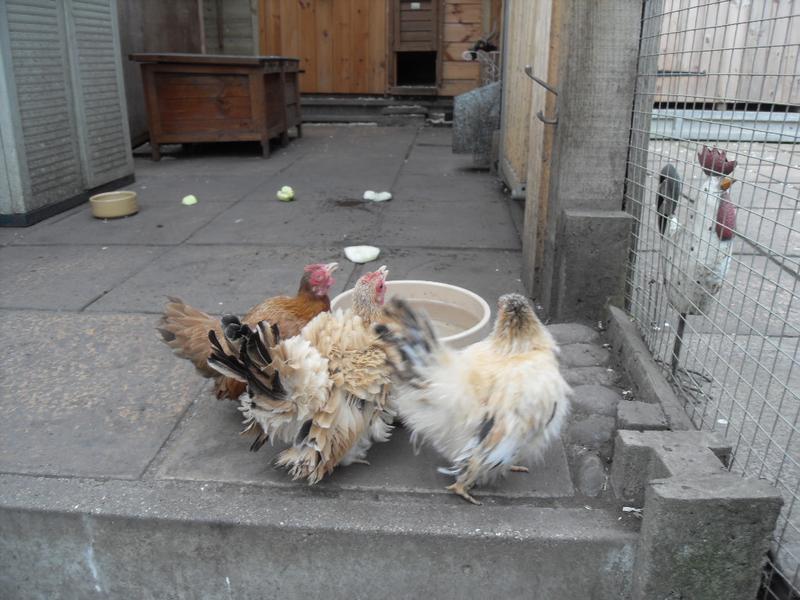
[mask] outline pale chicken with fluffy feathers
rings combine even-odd
[[[219,399],[227,398],[235,400],[246,390],[241,382],[220,375],[208,366],[207,362],[212,350],[208,335],[209,331],[214,330],[219,338],[223,336],[219,319],[189,305],[178,298],[171,297],[159,322],[158,330],[164,340],[178,356],[189,359],[203,376],[215,378],[215,393]],[[249,310],[242,320],[251,326],[263,320],[279,325],[283,337],[290,337],[298,334],[302,328],[319,313],[330,309],[329,291],[335,282],[332,274],[338,267],[338,263],[306,265],[296,296],[277,296],[266,299]]]
[[[251,449],[256,450],[269,439],[292,444],[278,455],[277,464],[287,468],[294,479],[304,479],[313,484],[332,472],[336,466],[365,461],[366,452],[374,441],[387,441],[391,428],[388,422],[392,417],[387,404],[391,371],[382,348],[369,325],[383,302],[387,269],[382,267],[377,271],[363,276],[355,286],[353,309],[319,314],[295,337],[281,340],[279,329],[263,321],[254,327],[243,325],[234,317],[223,317],[225,339],[221,342],[212,331],[209,336],[215,348],[208,365],[222,374],[247,383],[248,393],[240,398],[241,410],[245,418],[245,432],[253,431],[258,435]]]
[[[452,464],[439,471],[456,477],[456,482],[447,488],[470,502],[480,504],[468,491],[475,485],[487,482],[511,470],[526,471],[521,465],[540,458],[547,447],[557,436],[569,411],[570,388],[559,372],[555,340],[537,317],[527,299],[517,293],[501,296],[498,302],[498,316],[492,333],[485,339],[461,350],[452,350],[440,344],[427,317],[415,313],[403,300],[393,299],[384,310],[382,322],[374,327],[384,343],[397,380],[392,398],[401,419],[412,430],[412,442],[427,441]]]

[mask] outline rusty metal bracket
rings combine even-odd
[[[538,84],[557,97],[559,92],[555,88],[533,74],[531,65],[525,65],[524,70],[525,74]],[[545,124],[554,125],[558,123],[558,110],[556,105],[555,115],[551,118],[545,117],[541,110],[536,113],[537,118]]]

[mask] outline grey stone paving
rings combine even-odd
[[[161,344],[153,327],[167,294],[175,295],[211,313],[242,312],[268,295],[294,292],[304,263],[337,260],[341,264],[333,294],[346,290],[365,270],[387,263],[391,279],[433,279],[472,289],[493,306],[501,293],[524,291],[520,282],[521,254],[514,214],[496,179],[473,169],[471,157],[451,154],[449,128],[308,127],[305,136],[263,160],[252,145],[169,148],[159,164],[137,155],[135,189],[139,194],[140,214],[113,222],[92,219],[87,204],[24,230],[0,229],[0,312],[6,323],[0,338],[9,355],[0,369],[0,471],[20,474],[215,481],[305,490],[269,464],[275,449],[250,454],[248,442],[237,435],[241,423],[234,403],[214,401],[206,382]],[[608,441],[606,425],[622,392],[599,333],[586,324],[556,324],[551,328],[562,347],[564,373],[581,395],[574,418],[577,424],[593,418],[598,430],[555,446],[530,474],[513,474],[495,487],[479,490],[490,504],[600,495],[604,488]],[[371,468],[359,465],[340,470],[318,489],[341,492],[442,494],[447,479],[434,471],[441,462],[430,449],[415,457],[401,428],[390,443],[376,446],[370,454]],[[383,256],[369,265],[353,265],[343,256],[342,246],[365,242],[381,247]],[[395,199],[382,205],[362,201],[365,189],[392,190]],[[287,183],[296,189],[296,202],[278,203],[274,192]],[[183,206],[179,200],[190,192],[199,198],[197,206]]]
[[[302,489],[308,487],[305,482],[292,483],[285,473],[272,468],[273,459],[283,447],[266,445],[256,453],[247,452],[253,439],[237,435],[241,428],[240,414],[232,402],[213,402],[209,400],[198,403],[195,411],[165,451],[165,460],[155,476],[162,478],[289,486]],[[338,469],[334,476],[317,484],[320,490],[344,490],[353,489],[383,492],[447,493],[444,488],[453,479],[437,473],[436,467],[447,465],[431,448],[423,447],[415,457],[405,429],[397,428],[389,442],[375,445],[369,453],[370,466],[357,464]],[[493,487],[483,486],[479,493],[515,498],[538,497],[555,498],[573,496],[573,491],[563,447],[558,445],[551,447],[533,476],[513,473]]]
[[[270,295],[295,293],[305,264],[313,262],[340,262],[340,267],[334,275],[336,283],[332,289],[333,295],[342,292],[355,266],[342,259],[340,250],[331,247],[301,248],[285,246],[232,245],[191,245],[185,244],[165,252],[143,269],[90,306],[88,310],[156,313],[161,311],[166,294],[177,296],[209,313],[243,312]]]
[[[0,387],[0,471],[44,475],[138,478],[156,454],[178,420],[201,389],[202,383],[185,361],[165,360],[161,341],[157,340],[152,316],[127,314],[99,315],[37,311],[1,311],[5,326],[0,329],[0,343],[5,348]]]

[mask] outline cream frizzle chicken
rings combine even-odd
[[[569,409],[570,388],[559,372],[556,345],[551,335],[537,317],[527,299],[517,293],[499,297],[498,316],[491,334],[485,339],[461,350],[452,350],[439,343],[427,318],[414,312],[403,300],[392,299],[385,309],[382,322],[373,327],[384,343],[397,380],[393,393],[393,401],[402,420],[412,431],[412,442],[427,441],[453,464],[440,472],[456,476],[456,482],[447,488],[474,504],[481,504],[468,493],[474,485],[490,481],[510,470],[527,470],[519,464],[539,458],[547,446],[559,433]]]
[[[208,336],[210,330],[216,330],[218,337],[222,335],[218,319],[185,303],[178,298],[170,297],[157,328],[163,339],[178,355],[191,361],[202,375],[215,378],[215,393],[219,399],[228,398],[236,401],[246,388],[239,382],[226,377],[221,377],[214,371],[208,368],[207,362],[212,350]],[[294,297],[280,296],[268,298],[250,309],[243,318],[244,322],[252,325],[264,320],[279,326],[282,334],[287,337],[297,335],[304,326],[319,313],[330,309],[328,292],[335,282],[332,274],[338,266],[337,262],[325,264],[310,264],[305,267],[297,293]]]
[[[213,330],[208,334],[214,350],[207,364],[221,374],[247,384],[247,393],[239,398],[246,425],[243,433],[252,432],[258,436],[250,449],[256,450],[269,439],[292,444],[278,455],[277,464],[287,468],[294,479],[305,479],[312,485],[329,474],[336,466],[365,461],[366,453],[373,441],[387,441],[391,428],[388,422],[393,417],[387,407],[391,370],[377,336],[369,326],[384,301],[386,268],[382,267],[377,271],[362,276],[353,290],[353,309],[318,314],[296,337],[281,339],[280,328],[264,320],[253,326],[243,324],[234,316],[222,317],[224,340],[219,340]]]

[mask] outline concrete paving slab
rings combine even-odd
[[[150,199],[166,204],[177,203],[185,196],[191,194],[197,196],[199,203],[218,202],[229,204],[261,189],[266,193],[272,191],[272,187],[265,184],[275,175],[271,173],[267,174],[258,169],[238,175],[222,175],[203,173],[194,174],[166,175],[156,172],[145,175],[137,175],[137,181],[126,188],[137,192],[139,200]]]
[[[569,368],[592,367],[598,367],[607,365],[610,361],[611,357],[609,351],[598,344],[592,343],[573,343],[560,346],[560,360],[562,364]]]
[[[547,326],[550,331],[560,345],[580,343],[597,343],[600,339],[600,333],[594,328],[584,324],[576,323],[554,323]]]
[[[371,265],[386,264],[390,271],[388,280],[419,279],[451,284],[470,290],[482,297],[489,305],[495,315],[497,299],[501,294],[513,292],[525,293],[519,275],[521,267],[521,255],[518,251],[432,250],[420,251],[416,250],[391,248],[383,251],[378,260],[373,263],[357,266],[356,278],[375,268]]]
[[[794,365],[800,349],[800,337],[774,337],[710,334],[691,334],[684,340],[680,365],[694,373],[679,372],[687,402],[686,410],[696,427],[717,432],[737,445],[737,459],[733,466],[733,471],[771,480],[780,472],[781,487],[790,501],[790,493],[800,485],[800,468],[786,457],[800,456],[800,442],[796,435],[793,419],[800,409],[800,374]],[[665,337],[654,339],[655,357],[663,362],[673,346],[670,333],[661,333]],[[800,515],[794,513],[788,532],[800,530]],[[713,379],[710,383],[697,373],[702,373]],[[787,534],[790,541],[797,541],[797,536]],[[689,386],[698,387],[699,391],[690,391]]]
[[[308,488],[305,482],[292,482],[286,472],[272,467],[275,456],[285,445],[265,446],[255,454],[248,451],[251,440],[239,436],[241,417],[234,402],[217,401],[208,394],[197,404],[195,412],[183,425],[164,453],[165,459],[156,474],[160,478],[215,481]],[[353,465],[337,469],[331,476],[315,487],[321,490],[367,490],[382,492],[448,493],[445,488],[453,479],[437,473],[436,468],[447,464],[432,448],[425,447],[415,457],[405,429],[398,426],[389,442],[373,446],[368,455],[369,465]],[[542,463],[532,468],[529,474],[514,473],[493,485],[476,489],[476,496],[486,495],[521,498],[572,496],[573,490],[563,446],[557,442],[547,452]]]
[[[440,176],[451,175],[482,175],[485,179],[489,174],[488,169],[476,167],[472,154],[453,154],[450,146],[436,145],[424,145],[416,144],[409,155],[404,168],[406,173],[420,175],[436,175]]]
[[[2,311],[3,321],[8,325],[0,330],[0,342],[5,349],[5,357],[0,368],[0,442],[0,470],[6,472],[48,475],[137,478],[155,455],[186,408],[200,390],[202,381],[186,361],[165,360],[166,348],[158,339],[153,316],[56,314],[40,311]]]
[[[752,211],[740,211],[737,215],[737,224],[736,231],[738,235],[757,243],[775,253],[794,256],[800,256],[800,219],[797,215],[797,206],[787,209],[760,209]]]
[[[619,389],[607,387],[599,385],[581,385],[573,388],[573,395],[571,399],[571,406],[572,410],[571,417],[578,415],[594,414],[609,417],[615,417],[617,413],[617,407],[622,399],[622,395]]]
[[[800,302],[791,294],[795,284],[795,276],[773,261],[759,254],[735,254],[722,288],[706,315],[689,316],[687,321],[692,331],[706,333],[721,332],[742,334],[757,331],[772,335],[785,335],[794,336],[800,334]],[[678,314],[667,305],[660,282],[659,258],[656,253],[640,253],[640,261],[636,278],[637,288],[635,302],[651,320],[659,319],[656,326],[674,329],[677,325]]]
[[[375,244],[377,239],[380,208],[373,205],[366,205],[360,200],[337,199],[334,195],[331,199],[310,199],[303,197],[288,203],[269,198],[251,197],[238,203],[202,228],[187,240],[189,244],[240,244],[245,243],[275,245],[315,246],[328,245]],[[297,193],[307,193],[306,189]]]
[[[795,278],[765,257],[758,255],[735,255],[725,282],[708,315],[688,316],[689,332],[707,333],[724,332],[734,334],[749,334],[755,331],[771,335],[782,335],[795,336],[800,335],[800,303],[792,294]],[[678,317],[674,310],[668,310],[665,321],[673,331],[677,324]]]
[[[754,254],[759,252],[752,243],[760,245],[764,249],[769,249],[777,254],[800,257],[800,219],[797,215],[797,198],[789,199],[776,194],[762,194],[752,202],[767,203],[768,207],[758,206],[750,207],[741,203],[746,199],[734,197],[733,201],[739,205],[736,220],[736,234],[734,238],[733,254]],[[641,215],[642,224],[636,250],[643,252],[652,250],[661,251],[661,239],[658,231],[656,207],[654,203],[645,205]],[[708,221],[708,227],[712,226],[714,222]],[[655,191],[652,199],[655,202]]]
[[[192,206],[183,206],[180,201],[181,197],[168,197],[158,192],[152,195],[141,196],[137,199],[140,209],[136,215],[117,219],[96,219],[91,215],[89,204],[83,205],[83,209],[62,220],[33,229],[22,230],[14,241],[14,245],[47,244],[59,245],[64,244],[79,245],[83,244],[106,245],[178,245],[226,209],[227,204],[223,202],[200,202]]]
[[[800,301],[792,292],[796,283],[796,277],[788,273],[766,257],[756,255],[744,256],[734,256],[729,274],[711,313],[711,322],[706,318],[690,317],[691,325],[696,331],[741,333],[762,332],[768,335],[800,335]]]
[[[521,243],[508,209],[503,210],[493,203],[461,205],[453,206],[452,210],[437,210],[423,215],[413,207],[391,202],[384,209],[380,231],[380,238],[385,245],[398,247],[413,246],[429,247],[507,249],[521,249]]]
[[[168,295],[177,296],[196,307],[213,314],[228,312],[240,314],[267,297],[284,294],[293,295],[297,290],[305,265],[315,262],[340,262],[340,268],[335,274],[336,283],[332,290],[331,298],[342,291],[354,267],[341,254],[341,250],[330,248],[240,246],[233,245],[190,246],[183,245],[164,254],[140,272],[89,307],[90,311],[113,312],[135,312],[152,313],[161,311]]]
[[[0,230],[0,247],[12,244],[15,240],[19,237],[23,230],[23,228],[18,228],[2,227]]]
[[[84,211],[86,205],[82,204],[27,227],[0,227],[0,246],[8,245],[12,245],[17,241],[28,235],[41,229],[49,226],[80,212]]]
[[[335,155],[348,154],[352,155],[398,157],[403,158],[418,134],[418,129],[413,127],[384,127],[356,125],[350,126],[314,125],[315,126],[304,126],[302,142],[308,147],[307,153],[309,156],[316,155]]]
[[[582,367],[572,367],[562,364],[561,369],[562,375],[569,385],[574,387],[586,385],[616,386],[621,381],[621,374],[613,368],[607,367],[586,366]]]
[[[436,145],[445,146],[449,148],[452,146],[452,140],[453,132],[452,127],[425,127],[420,130],[417,136],[416,143],[417,146],[430,145]]]
[[[485,173],[470,171],[449,170],[442,172],[412,172],[408,165],[403,168],[402,174],[394,188],[394,202],[412,205],[421,210],[431,210],[429,204],[447,203],[449,208],[454,208],[448,203],[468,204],[476,203],[483,204],[505,204],[506,200],[499,182]],[[439,164],[439,158],[432,157],[426,160],[426,164]]]
[[[380,155],[370,155],[364,152],[351,154],[349,151],[325,156],[311,155],[302,158],[274,179],[275,191],[284,185],[291,185],[295,190],[298,203],[310,200],[321,200],[362,199],[365,190],[382,191],[391,191],[393,185],[403,164],[403,157],[400,153],[394,156]]]
[[[771,183],[760,182],[754,183],[748,183],[732,187],[731,196],[732,201],[743,210],[751,210],[755,211],[766,208],[777,209],[793,209],[797,207],[798,201],[798,188],[797,184]]]
[[[306,143],[302,140],[294,140],[284,148],[273,146],[273,151],[268,159],[262,158],[260,143],[250,143],[198,144],[195,149],[184,150],[180,149],[174,153],[165,155],[160,161],[152,161],[149,157],[149,152],[143,156],[138,150],[135,155],[135,170],[137,177],[154,174],[160,176],[176,175],[213,176],[254,175],[270,176],[283,169],[305,153],[315,143],[309,139]]]
[[[0,281],[4,282],[0,288],[0,308],[30,308],[52,310],[79,310],[118,285],[163,253],[164,249],[159,247],[103,246],[8,246],[0,249]]]

